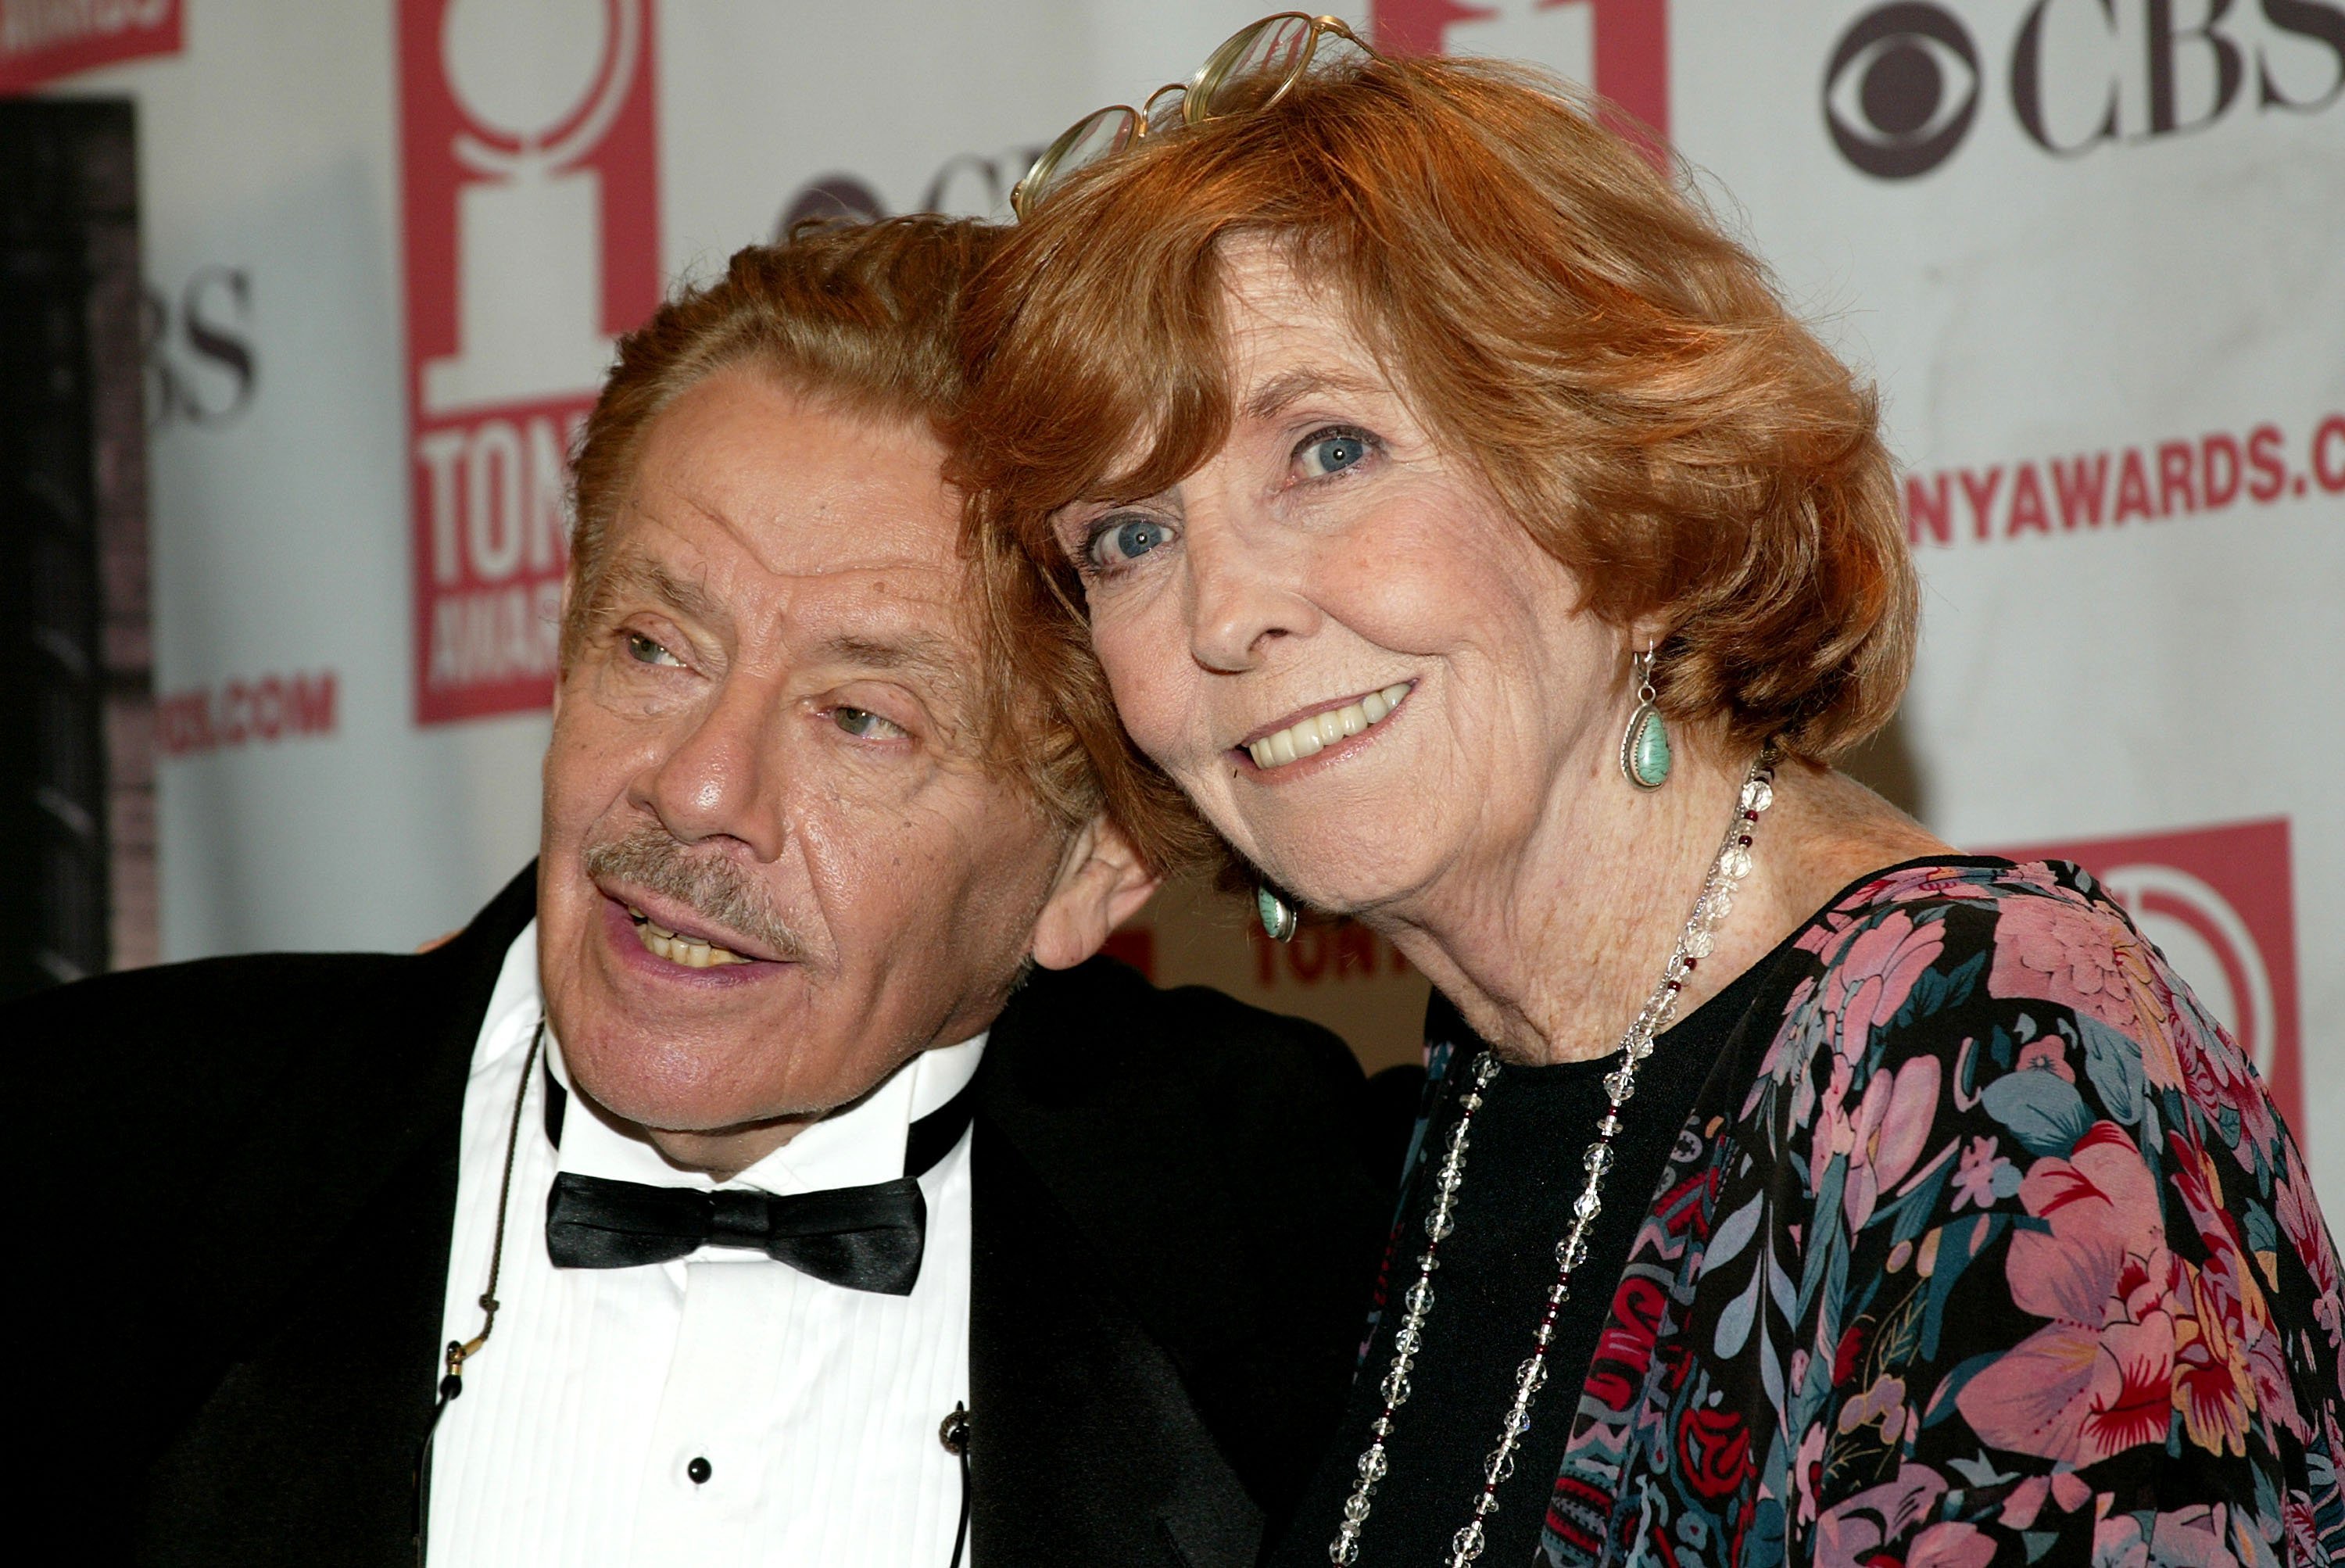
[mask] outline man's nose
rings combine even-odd
[[[1307,553],[1292,533],[1269,517],[1250,518],[1238,507],[1216,498],[1188,509],[1183,545],[1190,582],[1192,654],[1203,667],[1220,673],[1235,673],[1255,667],[1278,638],[1310,635],[1318,628],[1320,613],[1307,590]]]
[[[778,859],[787,838],[787,817],[781,797],[780,728],[787,717],[785,700],[772,684],[735,674],[720,683],[711,699],[693,718],[679,725],[673,746],[636,780],[635,803],[653,813],[677,841],[691,844],[723,839],[737,840],[761,863]]]

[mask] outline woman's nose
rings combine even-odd
[[[1200,516],[1192,510],[1184,543],[1192,599],[1191,627],[1193,657],[1206,668],[1230,674],[1256,667],[1279,637],[1308,635],[1317,627],[1319,614],[1309,594],[1303,552],[1268,528],[1246,528],[1229,517]]]
[[[721,839],[738,840],[759,862],[778,859],[788,833],[781,803],[780,698],[757,683],[736,677],[726,681],[698,715],[679,725],[667,749],[640,776],[634,792],[638,805],[655,814],[672,836],[686,845]]]

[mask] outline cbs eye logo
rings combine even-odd
[[[1975,118],[1980,93],[1979,59],[1967,32],[1955,17],[1936,5],[1901,0],[1863,15],[1841,38],[1826,68],[1823,93],[1824,117],[1829,133],[1842,155],[1859,170],[1881,179],[1906,179],[1926,173],[1951,157]]]

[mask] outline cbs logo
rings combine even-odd
[[[1842,36],[1826,67],[1823,97],[1826,126],[1837,149],[1855,168],[1882,179],[1905,179],[1927,173],[1949,158],[1971,128],[1978,109],[1981,75],[1977,50],[1959,20],[1939,6],[1913,0],[1899,0],[1865,14]]]
[[[2006,77],[2011,112],[2025,140],[2053,158],[2076,158],[2106,144],[2150,145],[2245,115],[2316,115],[2345,100],[2345,0],[2213,0],[2191,16],[2179,15],[2170,0],[2032,0],[2010,38]],[[1885,180],[1911,179],[1938,167],[1955,152],[1977,119],[1984,84],[1981,58],[1968,29],[1946,6],[1920,0],[1898,0],[1864,11],[1838,40],[1825,70],[1823,106],[1827,129],[1839,152],[1861,172]]]

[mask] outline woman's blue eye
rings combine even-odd
[[[1094,560],[1100,565],[1111,566],[1132,562],[1164,544],[1168,532],[1161,523],[1146,518],[1128,518],[1119,522],[1112,521],[1095,535],[1092,549]]]
[[[1369,445],[1365,435],[1355,431],[1328,431],[1311,437],[1299,448],[1297,455],[1309,476],[1319,477],[1335,473],[1356,465],[1367,455]]]

